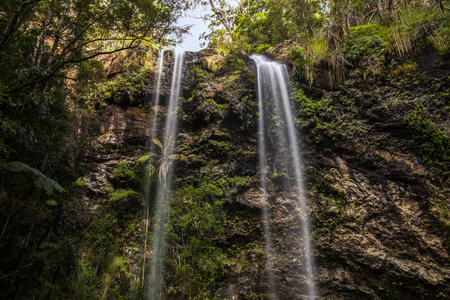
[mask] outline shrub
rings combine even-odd
[[[299,111],[299,117],[302,118],[311,118],[315,116],[318,111],[322,108],[325,100],[322,100],[315,102],[310,99],[305,95],[303,91],[298,85],[294,85],[293,88],[293,94],[297,104]],[[296,122],[300,122],[299,120]]]
[[[388,47],[382,38],[383,32],[384,33],[380,25],[376,24],[372,24],[370,25],[352,27],[350,36],[344,47],[344,52],[350,61],[350,62],[366,71],[372,75],[379,75],[383,69],[385,60],[388,53]]]
[[[433,124],[433,122],[426,118],[424,111],[419,106],[416,109],[405,116],[405,121],[414,141],[419,144],[420,152],[428,163],[437,163],[447,161],[450,154],[450,138],[440,129]]]
[[[178,189],[175,193],[175,203],[171,210],[170,236],[171,242],[170,253],[167,261],[169,268],[166,282],[168,294],[173,294],[179,298],[202,299],[212,298],[223,279],[225,265],[227,258],[219,247],[214,246],[215,241],[220,241],[224,236],[225,214],[222,208],[222,204],[219,199],[223,196],[224,191],[219,182],[214,183],[202,183],[197,187],[186,185]]]

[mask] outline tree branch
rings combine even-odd
[[[17,29],[16,27],[19,19],[23,12],[27,6],[35,4],[43,0],[31,0],[29,1],[23,2],[19,7],[11,21],[8,25],[3,34],[4,35],[0,43],[0,52],[4,51],[3,50],[6,46],[10,38]]]
[[[133,40],[129,45],[130,46],[123,47],[109,51],[98,52],[88,56],[78,59],[72,59],[64,61],[55,66],[55,68],[47,75],[39,79],[27,82],[13,89],[12,89],[11,93],[14,93],[26,87],[32,86],[46,81],[53,77],[57,76],[56,73],[64,67],[70,64],[74,64],[89,60],[98,56],[111,54],[122,51],[137,48],[140,44],[140,42],[146,37],[142,37]],[[137,40],[138,44],[134,44]],[[62,77],[59,74],[58,77]]]
[[[213,12],[214,13],[219,17],[219,19],[224,26],[226,28],[230,35],[231,37],[232,30],[226,19],[226,16],[224,12],[218,9],[217,9],[212,0],[209,0],[210,5]]]

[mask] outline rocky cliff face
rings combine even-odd
[[[350,70],[341,87],[331,90],[317,84],[304,89],[311,98],[296,93],[298,128],[304,153],[304,169],[313,231],[316,288],[322,299],[429,299],[450,297],[450,283],[449,152],[448,147],[450,71],[447,63],[435,54],[428,53],[415,59],[414,74],[405,74],[399,67],[389,66],[381,78],[363,79],[358,70]],[[166,299],[201,299],[202,295],[227,299],[268,299],[268,292],[261,218],[262,208],[258,178],[256,91],[251,62],[238,57],[226,58],[214,53],[201,52],[187,55],[185,87],[179,113],[180,121],[170,243],[166,269]],[[150,109],[112,107],[105,110],[97,127],[91,130],[96,151],[85,153],[84,162],[92,167],[92,172],[83,177],[87,184],[85,200],[91,208],[103,204],[105,212],[110,208],[107,189],[139,190],[140,186],[130,178],[121,177],[117,169],[125,163],[137,167],[139,157],[146,153],[152,114]],[[283,184],[292,180],[289,175],[276,172],[276,165],[269,168],[271,190],[268,203],[272,228],[274,271],[281,299],[306,299],[306,281],[295,191],[283,189]],[[119,241],[113,250],[127,260],[128,271],[112,280],[123,287],[122,294],[129,294],[141,277],[143,254],[150,260],[151,249],[144,253],[145,225],[144,203],[125,197],[119,202],[131,216],[116,227],[114,235]],[[105,295],[112,294],[112,286],[106,284],[101,288]],[[194,212],[213,216],[208,221]],[[144,288],[134,294],[144,293]]]

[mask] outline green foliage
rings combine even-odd
[[[428,40],[438,52],[439,54],[444,55],[448,55],[450,52],[450,16],[447,12],[447,14],[441,15],[436,19],[435,23],[436,28],[431,35],[427,36]]]
[[[185,31],[176,26],[174,21],[189,4],[172,1],[157,2],[153,1],[144,1],[126,2],[114,0],[106,1],[96,5],[84,0],[77,0],[69,3],[46,1],[39,1],[23,4],[16,1],[9,1],[1,5],[0,10],[2,11],[0,55],[6,55],[9,59],[1,59],[1,66],[7,70],[0,77],[8,77],[11,87],[18,88],[24,83],[31,85],[48,81],[53,75],[62,75],[58,73],[79,63],[104,54],[114,53],[127,49],[136,48],[141,44],[145,46],[153,39],[159,39],[161,29],[166,33],[177,33]],[[47,41],[55,42],[51,47]]]
[[[324,11],[322,6],[323,2],[318,0],[308,1],[280,0],[276,1],[268,0],[264,1],[252,0],[244,0],[239,3],[239,8],[226,10],[230,32],[220,29],[214,30],[208,36],[211,42],[210,46],[215,47],[226,53],[232,53],[238,51],[242,51],[248,53],[264,53],[274,45],[289,39],[297,41],[311,33],[319,27],[324,22]],[[216,19],[220,19],[220,14],[215,14]],[[225,8],[220,11],[225,12]],[[218,21],[212,25],[217,25]]]
[[[138,165],[131,165],[126,162],[120,162],[114,170],[112,179],[116,186],[121,187],[128,187],[136,189],[139,189],[141,186],[143,178],[142,169]]]
[[[149,73],[150,65],[146,64],[145,66],[139,68],[138,66],[130,66],[130,70],[127,70],[120,78],[104,83],[101,87],[100,101],[104,101],[113,104],[129,106],[145,106],[149,103],[146,103],[144,95],[146,87],[149,81]]]
[[[57,192],[64,192],[65,190],[55,181],[49,178],[43,174],[38,170],[30,167],[24,163],[15,161],[15,162],[0,164],[0,169],[7,174],[14,177],[20,174],[19,173],[23,175],[22,180],[31,179],[33,183],[36,188],[43,191],[47,194],[51,194]],[[20,183],[16,182],[17,186],[16,185],[15,189],[23,189],[23,187]]]
[[[220,54],[227,54],[229,53],[231,48],[232,48],[232,44],[228,37],[226,29],[221,28],[215,30],[209,34],[207,36],[210,42],[209,41],[208,47],[214,49]]]
[[[351,28],[351,33],[345,47],[344,52],[349,59],[357,66],[358,66],[372,75],[380,75],[385,63],[388,52],[388,46],[380,35],[381,30],[381,26],[377,24],[370,24],[372,25],[359,26]]]
[[[228,109],[229,105],[226,103],[220,104],[216,103],[213,99],[208,99],[204,102],[206,103],[213,106],[218,108],[220,110],[225,111]]]
[[[290,60],[292,61],[294,66],[293,70],[293,74],[300,80],[306,79],[307,77],[305,68],[307,62],[305,50],[304,48],[299,46],[300,45],[294,45],[294,46],[290,48],[290,54],[289,52]]]
[[[80,186],[85,186],[88,184],[82,179],[80,178],[76,180],[75,185]]]
[[[378,24],[369,24],[371,25],[357,26],[351,28],[351,32],[348,43],[348,47],[346,51],[349,58],[355,61],[359,61],[366,57],[371,55],[381,50],[383,52],[380,54],[385,54],[387,46],[384,42],[382,37],[380,37],[380,32],[382,31],[382,27]]]
[[[67,234],[68,224],[57,221],[66,217],[62,211],[67,210],[68,193],[61,193],[63,190],[61,186],[38,171],[22,163],[14,162],[0,165],[1,184],[0,189],[0,222],[2,229],[0,236],[0,251],[3,255],[0,271],[0,297],[8,299],[13,298],[19,288],[23,290],[20,297],[27,298],[38,295],[42,298],[49,292],[41,287],[51,283],[55,290],[55,296],[63,290],[72,291],[71,284],[67,281],[52,279],[57,275],[67,279],[72,274],[76,255],[76,245],[79,241],[76,234]],[[22,279],[36,276],[35,280]]]
[[[113,202],[125,202],[119,199],[137,198],[137,190],[142,187],[138,166],[133,166],[132,173],[123,168],[117,172],[114,184],[117,190],[111,197],[113,201],[98,202],[87,207],[84,194],[86,182],[78,179],[84,166],[78,160],[88,144],[85,134],[92,129],[83,117],[108,101],[122,104],[124,99],[135,105],[143,94],[149,77],[151,65],[147,63],[156,46],[154,39],[163,44],[167,42],[163,35],[185,31],[176,27],[176,19],[188,4],[181,1],[122,1],[110,0],[98,2],[79,0],[65,2],[45,0],[31,1],[7,1],[0,2],[0,83],[0,222],[2,230],[0,237],[0,251],[3,255],[0,270],[0,298],[5,299],[97,299],[102,297],[103,272],[111,275],[111,288],[105,294],[107,299],[140,298],[130,292],[130,281],[123,267],[114,257],[120,256],[116,243],[125,224],[136,224],[134,217],[143,208],[136,202],[123,208]],[[103,84],[113,63],[125,69],[118,83]],[[99,86],[104,86],[109,98],[99,93]],[[131,50],[121,56],[125,49]]]
[[[76,297],[82,299],[98,298],[109,299],[131,299],[142,298],[145,290],[138,281],[131,279],[136,273],[131,270],[129,256],[124,254],[125,250],[135,253],[140,250],[143,243],[143,236],[139,233],[142,229],[142,216],[143,206],[141,192],[143,178],[145,174],[143,166],[148,160],[150,154],[144,154],[140,161],[133,164],[125,162],[119,163],[113,173],[112,181],[114,188],[107,191],[109,195],[102,201],[95,206],[95,214],[85,214],[84,218],[89,218],[82,231],[83,236],[82,249],[84,266],[80,264],[78,272],[83,275],[77,281],[78,286]],[[91,205],[86,209],[92,209]]]
[[[59,204],[56,200],[52,199],[48,200],[47,199],[46,204],[49,206],[58,206]]]
[[[410,132],[411,132],[413,140],[420,146],[419,150],[426,162],[431,163],[445,163],[448,159],[450,155],[450,139],[442,130],[435,126],[433,122],[428,119],[424,111],[419,106],[415,110],[407,114],[404,119]]]
[[[224,190],[218,185],[210,183],[202,183],[197,187],[188,184],[175,190],[175,201],[171,211],[170,234],[170,244],[172,245],[167,263],[169,268],[166,281],[167,291],[181,298],[200,299],[205,299],[214,297],[215,292],[222,282],[224,274],[224,268],[227,258],[220,248],[213,245],[224,238],[225,213],[222,208],[222,204],[219,199],[223,196]]]
[[[117,168],[113,171],[114,177],[115,178],[119,180],[120,182],[124,182],[138,178],[134,171],[130,168],[130,165],[126,162],[122,162],[118,164]]]
[[[140,193],[137,192],[132,190],[125,190],[119,189],[121,190],[115,190],[111,193],[109,201],[115,202],[123,199],[130,198],[134,198],[139,197]]]
[[[147,153],[143,155],[138,158],[138,163],[143,164],[147,162],[148,160],[154,156],[155,156],[154,153]]]
[[[296,121],[299,123],[303,120],[313,118],[323,106],[325,102],[325,100],[323,99],[319,101],[314,101],[308,98],[304,93],[304,92],[299,85],[294,85],[293,88],[293,94],[297,104],[299,111],[299,120]]]
[[[267,7],[264,1],[246,1],[248,6],[247,14],[237,14],[235,21],[236,25],[233,30],[232,35],[233,44],[240,50],[250,53],[261,53],[267,50],[272,44],[273,32],[271,26],[272,22],[268,12]]]
[[[90,81],[99,81],[103,79],[104,77],[104,69],[103,64],[99,61],[98,61],[94,59],[90,60],[84,61],[78,65],[77,80],[80,81],[85,84],[86,83]]]

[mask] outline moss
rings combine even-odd
[[[97,97],[100,104],[103,103],[114,104],[124,106],[137,106],[144,107],[149,104],[145,100],[144,93],[149,80],[149,73],[150,65],[148,64],[140,68],[126,73],[117,80],[104,83],[100,88],[101,92]]]
[[[229,105],[227,103],[221,104],[216,103],[213,99],[208,99],[204,102],[206,103],[213,106],[217,107],[219,110],[226,111],[228,109]]]
[[[416,75],[417,71],[417,63],[415,62],[411,62],[407,63],[404,63],[392,70],[391,69],[391,74],[394,76],[403,76],[412,77]]]

